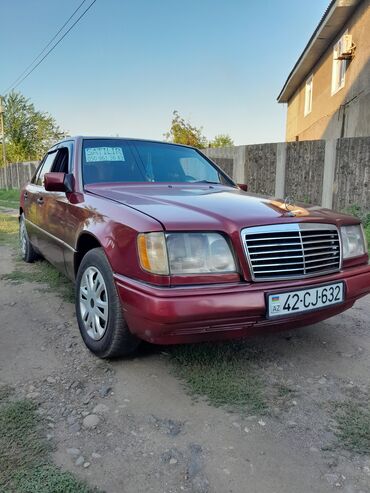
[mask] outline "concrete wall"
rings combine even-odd
[[[344,210],[354,205],[358,205],[365,211],[370,211],[370,137],[364,138],[352,138],[308,141],[241,146],[219,149],[208,148],[202,151],[228,173],[238,183],[246,183],[250,192],[280,198],[291,197],[297,201],[320,205],[338,210]]]
[[[276,166],[277,144],[268,144],[252,145],[246,146],[245,153],[245,171],[244,175],[245,181],[249,186],[251,190],[257,190],[264,195],[274,195],[275,191],[276,171]]]
[[[217,161],[220,167],[230,176],[234,176],[233,171],[234,173],[234,160],[236,160],[237,155],[239,146],[232,146],[234,147],[218,148],[212,148],[212,155]],[[210,149],[202,149],[202,152],[209,156]]]
[[[317,63],[312,72],[307,75],[306,79],[313,73],[313,88],[312,111],[304,117],[305,86],[306,80],[303,80],[300,87],[288,103],[286,134],[286,141],[302,140],[331,139],[345,137],[360,137],[370,135],[370,0],[365,0],[359,7],[343,28],[326,52]],[[347,29],[356,45],[355,57],[347,65],[344,87],[334,94],[331,93],[332,83],[333,46]]]
[[[321,203],[323,184],[325,148],[325,142],[321,140],[313,140],[315,141],[293,142],[287,144],[285,194],[303,202],[317,204]]]
[[[333,204],[334,208],[343,210],[353,205],[361,204],[363,209],[370,212],[370,137],[364,138],[345,138],[337,141],[334,177]]]

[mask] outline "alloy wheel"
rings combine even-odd
[[[100,340],[104,335],[106,331],[108,322],[108,293],[104,279],[100,271],[96,267],[90,266],[87,267],[82,276],[79,291],[80,309],[82,322],[87,333],[93,340]]]

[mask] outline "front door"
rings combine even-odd
[[[56,156],[56,152],[46,154],[30,183],[26,186],[24,194],[24,214],[26,222],[27,233],[31,242],[36,249],[39,250],[40,229],[39,220],[39,215],[42,210],[43,202],[42,193],[44,189],[43,186],[43,180],[44,174],[50,171]]]
[[[68,215],[68,211],[70,204],[67,196],[65,192],[47,192],[43,185],[40,194],[40,206],[38,210],[38,224],[40,231],[38,242],[38,247],[43,256],[51,263],[57,267],[60,271],[65,273],[65,267],[64,254],[65,250],[68,246],[65,241],[66,218]],[[69,173],[70,149],[66,146],[58,149],[53,165],[49,172],[58,172]]]

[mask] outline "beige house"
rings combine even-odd
[[[370,0],[332,0],[307,45],[289,75],[278,97],[278,103],[288,103],[286,130],[286,141],[325,139],[348,137],[370,136]]]

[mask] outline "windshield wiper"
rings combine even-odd
[[[197,183],[213,184],[223,184],[220,182],[218,182],[206,180],[200,180],[196,181],[192,181],[187,183],[192,183],[192,184],[194,183],[199,184]]]

